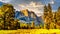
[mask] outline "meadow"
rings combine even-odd
[[[60,30],[58,29],[48,29],[50,30],[44,29],[19,29],[17,30],[0,30],[0,34],[60,34]]]

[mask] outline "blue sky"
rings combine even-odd
[[[1,2],[8,3],[12,4],[16,10],[28,9],[34,11],[38,16],[40,13],[40,16],[42,12],[43,14],[43,8],[46,3],[46,6],[49,2],[51,4],[53,12],[54,11],[56,11],[60,5],[60,0],[0,0]],[[0,2],[0,4],[1,4],[1,3]]]
[[[52,5],[53,9],[53,10],[57,10],[58,8],[59,6],[60,8],[60,0],[55,0],[55,3]]]

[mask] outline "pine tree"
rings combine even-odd
[[[46,28],[49,29],[50,28],[50,24],[53,22],[53,18],[52,9],[50,4],[47,5],[49,6],[44,6],[44,21],[46,25]]]
[[[56,13],[56,25],[60,26],[60,7],[59,7]],[[59,26],[59,28],[60,28],[60,27]]]
[[[53,19],[52,9],[50,4],[49,3],[47,9],[48,7],[48,15],[50,23],[54,20]]]
[[[44,22],[46,22],[47,14],[48,16],[47,6],[45,4],[44,9],[44,15],[43,16]]]
[[[48,7],[48,27],[50,28],[51,27],[50,24],[53,23],[53,16],[52,9],[50,4],[49,3],[47,9]]]

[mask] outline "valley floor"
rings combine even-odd
[[[48,29],[50,30],[44,29],[20,29],[18,30],[0,30],[0,34],[60,34],[60,30],[58,29]]]

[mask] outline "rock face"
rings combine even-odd
[[[17,11],[15,13],[15,18],[18,19],[23,22],[30,23],[33,21],[34,21],[35,25],[38,25],[43,24],[42,18],[37,16],[33,11],[30,11],[26,9],[27,10]]]
[[[26,9],[21,11],[25,16],[28,16],[28,10]]]

